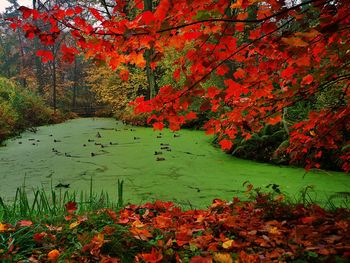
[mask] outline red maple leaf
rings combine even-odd
[[[47,63],[46,62],[54,60],[54,57],[51,51],[45,50],[38,50],[36,54],[36,55],[41,57],[43,63]]]
[[[308,85],[312,83],[314,79],[312,75],[309,74],[303,78],[301,82],[301,85]]]
[[[77,209],[77,203],[72,201],[69,201],[69,202],[65,204],[65,208],[68,213],[70,214],[74,213]]]
[[[225,150],[229,150],[231,149],[233,145],[232,141],[225,139],[224,139],[219,142],[219,143],[222,149]]]

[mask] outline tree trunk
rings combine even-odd
[[[57,84],[56,67],[56,56],[54,53],[54,58],[52,64],[52,73],[53,95],[53,99],[52,104],[54,111],[54,113],[56,113],[57,105]]]
[[[73,89],[72,106],[72,108],[73,112],[76,108],[76,102],[77,92],[78,78],[77,73],[78,75],[77,70],[77,61],[75,58],[74,63],[74,74]]]
[[[39,43],[38,38],[35,38],[34,41],[34,51],[33,49],[36,72],[35,70],[36,81],[38,86],[38,92],[40,95],[44,95],[44,90],[45,82],[43,77],[44,73],[44,72],[41,60],[40,59],[36,54],[39,49]],[[36,0],[33,0],[33,9],[38,9],[38,7],[36,4]],[[36,22],[35,25],[37,25]]]
[[[151,99],[155,97],[155,92],[156,94],[155,87],[155,78],[154,73],[151,67],[152,57],[153,49],[151,46],[151,48],[145,51],[144,55],[146,62],[146,71],[148,86],[148,90],[149,98],[147,99]],[[144,0],[144,11],[153,11],[152,4],[152,0]]]
[[[25,88],[27,86],[27,82],[25,76],[24,77],[25,65],[25,56],[23,42],[22,38],[19,31],[17,31],[17,33],[20,49],[21,62],[20,69],[20,79],[21,85]]]

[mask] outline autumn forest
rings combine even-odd
[[[238,262],[348,262],[350,255],[350,3],[346,0],[68,0],[28,1],[24,7],[16,0],[7,0],[7,6],[0,16],[0,262],[155,262],[225,263]]]

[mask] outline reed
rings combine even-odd
[[[70,191],[69,189],[54,189],[51,184],[51,189],[48,191],[43,188],[39,188],[28,191],[24,185],[17,188],[13,201],[9,202],[0,197],[0,221],[11,222],[21,219],[38,220],[36,219],[44,218],[48,221],[53,221],[59,216],[65,215],[65,204],[71,201],[76,202],[78,206],[78,213],[88,212],[103,208],[107,208],[118,209],[122,207],[124,203],[123,196],[123,189],[124,181],[119,179],[117,182],[117,200],[112,200],[107,192],[103,191],[96,193],[94,190],[92,177],[90,183],[90,190],[87,192]]]

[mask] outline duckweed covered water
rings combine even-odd
[[[198,131],[182,130],[176,133],[179,137],[174,137],[174,133],[167,130],[154,132],[151,128],[147,128],[126,126],[112,119],[104,118],[85,118],[72,120],[62,124],[40,127],[36,133],[26,132],[19,138],[6,141],[7,147],[0,147],[0,195],[9,199],[13,198],[17,187],[25,184],[28,193],[33,188],[43,187],[47,189],[58,184],[70,186],[70,190],[89,191],[91,176],[93,180],[93,187],[95,192],[106,191],[115,199],[118,179],[124,179],[124,198],[126,202],[141,203],[158,199],[174,201],[184,206],[203,207],[209,205],[214,198],[219,198],[231,200],[233,196],[242,196],[245,189],[242,185],[247,179],[256,187],[264,188],[270,184],[278,184],[281,190],[293,196],[308,185],[314,187],[313,198],[321,201],[337,192],[350,192],[350,176],[342,173],[328,172],[310,172],[306,174],[303,168],[281,167],[233,158],[210,144],[211,138]],[[156,151],[163,154],[155,155]]]

